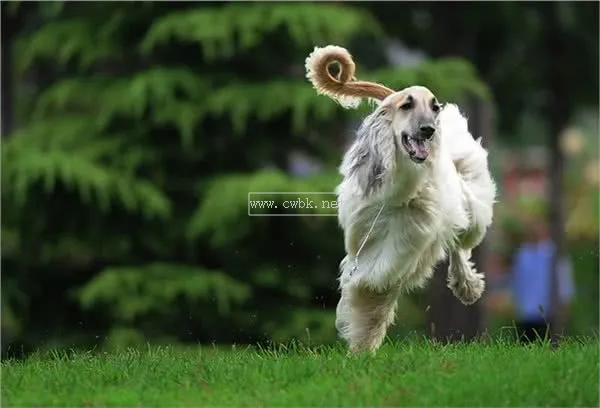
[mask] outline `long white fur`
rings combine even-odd
[[[432,275],[434,265],[448,256],[450,263],[448,274],[448,286],[464,304],[471,304],[479,299],[485,289],[484,276],[474,270],[470,261],[471,250],[482,241],[491,222],[497,189],[488,170],[487,152],[468,130],[467,121],[456,105],[446,104],[438,116],[438,125],[431,160],[418,164],[411,161],[394,142],[394,133],[401,124],[385,122],[379,107],[363,121],[354,143],[346,153],[339,169],[344,178],[337,188],[339,214],[338,219],[344,232],[346,255],[340,265],[340,280],[341,298],[337,307],[336,326],[341,337],[349,343],[351,350],[375,350],[381,345],[388,327],[395,318],[395,310],[398,296],[425,284]],[[353,272],[356,253],[383,204],[384,208],[357,260],[358,269]],[[380,171],[375,178],[368,168],[376,155]]]

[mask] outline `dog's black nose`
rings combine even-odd
[[[422,137],[427,138],[431,138],[436,130],[434,126],[429,124],[424,124],[419,127],[419,130]]]

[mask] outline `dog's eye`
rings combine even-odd
[[[407,101],[409,102],[406,102],[400,106],[400,110],[401,109],[405,111],[409,111],[408,110],[412,109],[413,105],[412,101]]]
[[[441,108],[440,104],[437,103],[433,103],[432,108],[432,110],[436,113],[438,113],[441,109]]]

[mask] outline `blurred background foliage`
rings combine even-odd
[[[546,84],[539,74],[547,60],[533,54],[556,19],[572,40],[573,64],[562,64],[571,83],[568,116],[580,122],[589,158],[573,160],[568,173],[569,205],[577,209],[568,221],[583,282],[597,284],[598,188],[579,185],[577,181],[590,160],[597,160],[597,4],[551,6],[517,3],[491,3],[461,7],[430,3],[407,5],[392,3],[310,3],[56,2],[3,3],[3,82],[2,149],[2,332],[5,348],[140,344],[144,342],[230,342],[285,341],[295,337],[317,342],[334,342],[333,314],[337,298],[337,266],[343,255],[342,236],[334,217],[248,217],[248,191],[332,191],[339,179],[336,171],[350,126],[369,110],[369,106],[346,112],[326,97],[317,96],[304,77],[304,60],[316,45],[339,44],[351,50],[357,62],[359,78],[383,82],[394,90],[419,83],[432,89],[441,100],[467,101],[473,98],[491,104],[496,111],[498,148],[515,149],[544,139]],[[430,56],[418,64],[393,65],[386,56],[385,47],[396,38]],[[423,310],[412,297],[402,300],[400,330],[406,332],[424,326]],[[302,151],[318,159],[322,171],[304,176],[291,173],[288,161],[292,151]],[[499,224],[520,226],[514,214],[530,211],[513,206],[501,214]],[[597,302],[597,289],[586,302]],[[595,110],[585,116],[586,105]]]

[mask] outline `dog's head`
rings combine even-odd
[[[369,194],[387,185],[410,183],[416,183],[421,179],[415,176],[423,169],[429,168],[428,164],[434,163],[441,146],[438,116],[442,109],[436,98],[430,90],[421,86],[413,86],[392,94],[382,99],[378,107],[363,121],[358,131],[356,142],[345,157],[341,168],[344,174],[355,174],[363,191]]]
[[[388,121],[391,128],[400,154],[418,164],[426,162],[431,156],[435,156],[439,143],[437,118],[441,110],[441,106],[434,94],[427,87],[413,86],[395,93],[384,99],[373,114]]]

